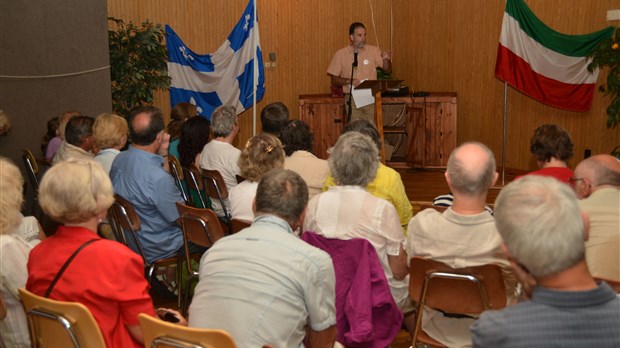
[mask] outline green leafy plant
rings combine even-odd
[[[144,104],[153,103],[153,91],[158,90],[166,90],[170,85],[170,78],[167,73],[167,50],[164,43],[165,34],[164,29],[160,24],[153,24],[147,20],[138,27],[132,22],[126,24],[123,20],[109,17],[109,49],[111,72],[113,109],[116,113],[127,117],[131,109]]]
[[[597,68],[610,68],[606,82],[599,87],[599,91],[606,95],[610,95],[612,99],[611,104],[607,107],[606,112],[608,117],[607,124],[607,128],[615,128],[620,121],[620,46],[615,38],[620,37],[620,28],[616,28],[614,35],[611,38],[601,41],[589,55],[592,59],[587,68],[591,73]]]

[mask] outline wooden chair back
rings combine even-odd
[[[79,303],[58,301],[42,297],[21,288],[18,291],[28,317],[32,342],[34,347],[72,347],[105,348],[106,345],[98,325],[88,308]]]
[[[429,337],[420,329],[423,312],[423,307],[427,306],[448,313],[468,315],[477,314],[489,309],[500,309],[506,306],[506,292],[501,269],[498,265],[490,264],[479,266],[456,269],[437,261],[414,256],[410,263],[410,274],[409,293],[417,308],[416,323],[413,340],[414,346],[418,341],[428,344],[442,346],[438,342]]]
[[[203,255],[190,255],[189,242],[207,248],[214,244],[218,240],[225,236],[216,214],[211,209],[203,209],[187,206],[177,201],[176,205],[180,215],[179,220],[182,228],[185,252],[185,262],[187,274],[183,294],[183,300],[180,307],[183,315],[187,314],[187,310],[190,300],[189,292],[191,281],[198,278],[198,273],[192,269],[191,257],[196,257],[200,258]]]
[[[222,348],[236,348],[234,341],[230,334],[223,330],[213,329],[192,328],[169,323],[142,313],[138,317],[144,338],[145,347],[159,348],[170,347]]]
[[[132,204],[120,195],[114,194],[115,200],[111,207],[108,210],[108,220],[115,236],[116,240],[132,248],[138,248],[139,252],[144,259],[146,259],[139,243],[136,235],[139,231],[141,227],[141,221]],[[131,240],[134,244],[134,247],[127,241],[127,235],[129,235]]]
[[[202,169],[202,175],[205,179],[204,181],[206,190],[209,196],[221,200],[227,199],[229,194],[225,183],[223,178],[220,172],[216,170],[212,170]]]
[[[183,199],[186,204],[189,200],[188,194],[185,190],[185,186],[183,185],[184,179],[184,175],[183,170],[177,157],[169,154],[168,158],[170,170],[175,182],[181,193]]]
[[[187,206],[177,201],[176,205],[180,215],[180,219],[185,239],[190,242],[205,247],[209,247],[218,240],[225,236],[216,214],[211,209],[203,209]]]
[[[193,164],[189,164],[191,166],[183,168],[185,175],[188,188],[194,190],[199,191],[197,196],[200,202],[193,202],[193,197],[190,195],[191,202],[193,206],[198,206],[199,203],[201,207],[207,207],[207,204],[203,198],[201,192],[204,192],[204,188],[203,181],[200,169]]]
[[[232,218],[234,219],[231,219],[231,226],[232,228],[231,233],[236,233],[250,226],[252,222],[244,220],[236,219]]]

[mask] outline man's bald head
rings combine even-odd
[[[143,106],[132,111],[130,118],[130,132],[132,143],[136,145],[147,146],[154,143],[159,133],[164,130],[164,124],[162,112],[158,108],[151,106]]]
[[[620,162],[617,158],[610,155],[603,154],[599,154],[586,159],[579,163],[579,164],[575,169],[575,178],[579,179],[583,178],[587,179],[590,185],[594,188],[604,185],[620,186]]]
[[[451,188],[455,193],[471,196],[479,196],[486,193],[493,184],[496,177],[496,164],[494,156],[490,149],[484,144],[477,142],[466,142],[457,147],[451,154],[448,161],[446,174]]]

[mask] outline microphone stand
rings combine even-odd
[[[354,52],[355,57],[354,61],[352,64],[351,76],[349,85],[350,89],[349,99],[347,104],[348,106],[347,123],[350,123],[352,115],[352,101],[353,95],[352,97],[353,84],[354,76],[353,78],[354,71],[357,66],[357,48],[355,48],[355,54]]]

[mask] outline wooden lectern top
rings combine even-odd
[[[399,86],[404,80],[366,80],[359,84],[355,89],[371,89],[373,96],[380,92],[386,91],[387,89]]]

